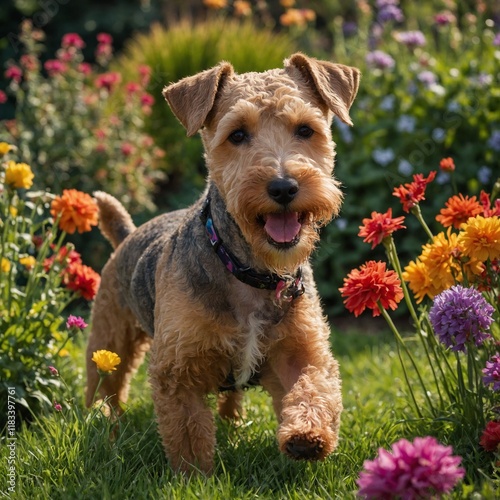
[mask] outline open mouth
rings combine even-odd
[[[273,246],[284,249],[292,247],[298,243],[300,238],[300,233],[304,219],[304,214],[296,212],[283,212],[281,213],[274,213],[263,215],[259,219],[266,233],[268,241]]]

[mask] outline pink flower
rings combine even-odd
[[[61,410],[62,412],[62,406],[54,400],[53,406],[55,410],[60,412]]]
[[[151,74],[152,71],[150,67],[146,65],[143,65],[139,66],[139,74],[141,78],[141,84],[145,87],[147,86],[150,80]]]
[[[96,78],[95,83],[97,88],[103,88],[111,92],[116,85],[121,81],[121,74],[114,72],[106,73],[100,75]]]
[[[87,75],[91,74],[92,72],[92,67],[89,63],[83,62],[79,64],[78,69],[82,74]]]
[[[39,64],[38,59],[32,55],[30,54],[25,54],[21,56],[20,61],[21,66],[22,66],[28,71],[33,71],[37,69]]]
[[[88,326],[83,319],[83,318],[71,315],[70,315],[66,323],[66,326],[69,330],[73,327],[82,330],[86,328]]]
[[[145,93],[141,96],[141,105],[146,106],[151,106],[153,105],[155,101],[154,97],[151,94]]]
[[[413,443],[403,439],[393,444],[391,451],[380,448],[378,457],[371,461],[367,460],[357,482],[360,496],[369,499],[388,499],[401,498],[407,500],[414,500],[422,498],[430,498],[438,494],[449,493],[460,479],[464,476],[465,470],[459,466],[462,457],[452,455],[452,448],[441,445],[433,437],[415,438]]]
[[[44,67],[50,76],[54,76],[65,72],[67,68],[66,64],[58,60],[48,60],[44,63]]]
[[[98,33],[96,39],[97,37],[97,41],[101,44],[111,45],[113,41],[113,39],[111,35],[107,33]]]
[[[127,94],[132,95],[139,92],[142,88],[141,85],[135,82],[128,82],[125,87]]]
[[[131,144],[127,142],[124,142],[121,146],[121,151],[124,156],[128,156],[132,154],[134,150],[134,146]]]
[[[17,66],[13,65],[9,67],[8,67],[4,74],[4,75],[7,79],[11,79],[18,83],[22,80],[23,72],[21,68]]]
[[[58,376],[59,374],[58,370],[53,366],[48,366],[49,371],[50,371],[53,376]]]
[[[61,46],[64,48],[73,47],[77,49],[81,49],[85,47],[85,44],[83,40],[78,34],[74,33],[68,33],[63,36]]]
[[[7,96],[5,92],[1,90],[0,91],[0,104],[7,102]]]

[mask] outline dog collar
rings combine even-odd
[[[210,197],[207,197],[203,205],[200,216],[213,249],[226,268],[240,281],[255,288],[272,290],[276,290],[276,299],[279,301],[291,301],[299,297],[304,293],[305,289],[302,279],[302,272],[300,267],[295,276],[289,279],[285,279],[274,273],[268,274],[262,274],[247,266],[243,266],[239,261],[224,245],[222,240],[216,231],[210,209]]]

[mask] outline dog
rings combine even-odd
[[[102,271],[102,281],[92,310],[92,327],[87,350],[87,405],[91,405],[100,380],[91,354],[100,348],[116,352],[122,360],[116,372],[104,379],[98,393],[118,410],[127,399],[130,380],[150,348],[149,374],[158,428],[169,464],[175,471],[213,473],[216,425],[206,395],[218,393],[218,415],[231,419],[240,416],[243,388],[258,384],[270,393],[278,422],[277,439],[280,451],[293,459],[324,460],[337,446],[342,404],[340,371],[329,344],[330,327],[323,314],[309,259],[319,238],[319,230],[338,214],[343,196],[333,172],[335,151],[330,129],[334,116],[352,126],[349,110],[359,88],[360,70],[295,53],[285,61],[283,69],[237,74],[228,61],[167,86],[162,93],[189,137],[201,130],[208,173],[206,191],[191,207],[163,214],[136,228],[129,214],[115,198],[103,192],[95,192],[100,214],[100,230],[116,249]]]

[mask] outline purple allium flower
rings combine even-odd
[[[85,329],[88,326],[83,319],[83,318],[76,316],[70,315],[66,323],[66,327],[70,330],[73,326],[74,327],[81,330]]]
[[[435,74],[433,72],[429,71],[421,71],[423,72],[419,73],[417,77],[420,82],[427,86],[431,86],[437,82],[437,78]]]
[[[500,130],[494,130],[488,141],[488,145],[495,151],[500,151]]]
[[[406,500],[413,500],[433,497],[438,494],[449,493],[466,472],[460,467],[461,457],[452,455],[452,448],[440,444],[432,437],[415,438],[413,443],[403,439],[393,444],[390,452],[380,447],[378,456],[372,461],[364,461],[364,468],[357,482],[360,496],[367,499],[389,499],[400,498]]]
[[[449,11],[444,11],[435,15],[434,19],[436,23],[437,24],[441,26],[447,25],[455,21],[455,16]]]
[[[366,57],[366,61],[368,65],[381,69],[393,68],[395,64],[395,60],[388,54],[380,50],[376,50],[368,53]]]
[[[493,391],[500,391],[500,356],[497,352],[496,354],[492,356],[490,360],[486,362],[486,368],[481,371],[484,373],[483,382],[486,386],[492,384],[493,384]]]
[[[358,29],[357,23],[352,21],[345,21],[342,27],[344,36],[348,37],[356,34]]]
[[[493,45],[496,46],[500,46],[500,32],[498,33],[497,33],[493,41]]]
[[[473,288],[465,288],[460,285],[455,285],[439,294],[434,299],[434,303],[429,312],[429,319],[440,341],[453,351],[466,351],[465,344],[469,342],[474,342],[476,346],[480,346],[490,336],[487,332],[493,321],[492,316],[494,309],[485,299],[480,292]]]
[[[403,32],[398,33],[395,37],[399,42],[411,48],[419,47],[426,44],[425,35],[420,31],[409,31]]]

